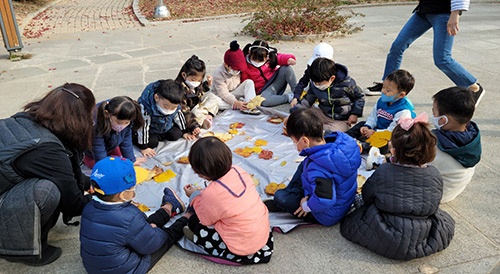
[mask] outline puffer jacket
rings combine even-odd
[[[249,60],[248,56],[246,56],[247,64],[247,69],[241,72],[241,80],[242,82],[249,79],[254,81],[256,94],[259,95],[262,91],[262,89],[265,85],[272,77],[277,70],[282,66],[288,65],[288,59],[293,58],[291,59],[296,59],[294,55],[290,54],[285,54],[277,53],[278,66],[273,69],[269,66],[269,62],[266,62],[262,67],[256,67],[251,64]]]
[[[154,228],[147,222],[145,214],[140,211],[137,207],[129,202],[116,204],[105,204],[94,199],[84,209],[82,214],[80,234],[81,249],[80,247],[82,260],[85,268],[88,273],[146,273],[149,268],[151,259],[150,254],[156,251],[166,242],[168,235],[164,230],[158,227]]]
[[[303,105],[307,107],[311,106],[318,100],[320,108],[326,116],[336,120],[348,120],[350,115],[362,116],[365,103],[364,96],[361,88],[357,85],[355,80],[349,76],[348,69],[344,66],[337,63],[336,65],[337,71],[336,78],[327,90],[320,90],[312,84],[309,85],[309,90],[299,104]]]
[[[443,184],[439,171],[433,165],[421,168],[388,163],[380,166],[365,183],[362,190],[364,205],[345,217],[341,224],[341,233],[346,239],[365,247],[383,256],[394,259],[407,260],[427,256],[445,249],[450,243],[454,234],[454,219],[445,212],[439,209],[442,194]]]
[[[316,146],[302,150],[300,156],[308,156],[304,159],[303,168],[303,172],[301,177],[304,190],[304,196],[309,196],[307,204],[316,220],[325,226],[330,226],[339,222],[345,215],[353,202],[357,187],[357,170],[361,163],[360,150],[355,140],[346,134],[341,132],[335,132],[325,137],[327,144]]]

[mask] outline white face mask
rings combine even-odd
[[[329,88],[330,86],[330,84],[322,85],[318,85],[314,83],[313,84],[314,86],[320,90],[325,90]]]
[[[127,125],[113,124],[111,126],[113,130],[117,132],[118,133],[120,132],[127,127]]]
[[[431,117],[431,120],[435,128],[439,130],[445,125],[447,124],[449,120],[448,120],[447,116],[443,115],[442,116],[436,117]],[[440,118],[441,120],[442,118],[446,121],[444,123],[440,125],[439,122]]]
[[[258,68],[259,68],[265,64],[267,62],[257,62],[252,60],[250,61],[252,65]]]
[[[228,68],[227,71],[230,75],[235,76],[239,75],[240,73],[240,71],[231,69],[232,68]]]
[[[161,107],[158,104],[156,105],[159,111],[164,115],[169,115],[173,114],[176,110],[177,109],[171,110],[167,110]]]
[[[197,82],[185,80],[186,85],[191,89],[193,89],[201,85],[201,82]]]

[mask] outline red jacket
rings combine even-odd
[[[278,70],[279,66],[283,66],[288,65],[288,59],[293,58],[295,61],[296,57],[292,54],[282,54],[278,53],[277,56],[278,62],[278,66],[272,70],[269,66],[269,62],[266,62],[262,67],[258,68],[252,65],[249,61],[248,55],[246,58],[247,62],[247,69],[241,72],[241,82],[245,81],[246,79],[250,79],[254,81],[256,94],[260,94],[264,86],[271,78],[277,70]]]

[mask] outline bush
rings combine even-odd
[[[341,1],[337,0],[270,0],[264,1],[260,0],[255,3],[260,7],[257,12],[253,13],[250,19],[245,19],[242,21],[249,21],[240,33],[253,36],[260,39],[269,40],[276,40],[286,36],[295,37],[299,35],[324,34],[329,34],[333,33],[338,35],[349,34],[361,30],[361,27],[356,27],[352,24],[347,23],[350,18],[357,16],[365,16],[362,14],[356,13],[349,9],[340,7]]]

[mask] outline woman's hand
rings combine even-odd
[[[189,185],[185,185],[183,188],[185,192],[185,194],[189,197],[191,196],[193,192],[194,192],[199,189],[197,188],[191,184],[187,184]]]
[[[148,149],[141,150],[141,154],[146,157],[152,157],[156,155],[156,154],[155,150],[151,148],[146,148]]]
[[[292,65],[292,66],[296,64],[296,60],[292,58],[289,58],[287,62],[288,65]]]
[[[449,19],[447,23],[447,29],[448,35],[453,36],[457,35],[459,31],[459,21],[460,11],[456,10],[451,12]]]

